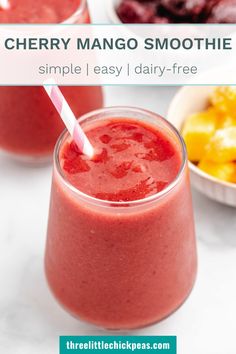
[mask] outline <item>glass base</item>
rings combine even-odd
[[[105,332],[109,332],[111,334],[117,335],[121,335],[121,333],[126,334],[124,335],[130,334],[133,332],[142,330],[155,326],[169,318],[183,306],[190,296],[194,288],[196,281],[196,277],[195,275],[194,281],[189,291],[178,305],[167,314],[161,318],[155,321],[150,322],[144,325],[137,326],[128,328],[109,328],[96,325],[92,325],[99,329]],[[84,322],[91,325],[91,323],[87,321],[81,320]]]
[[[5,157],[10,159],[15,162],[18,163],[28,166],[37,167],[43,167],[43,166],[51,164],[53,160],[53,154],[51,151],[49,154],[41,155],[27,155],[10,152],[1,149],[1,155]]]
[[[164,316],[156,320],[148,322],[145,324],[143,324],[131,327],[120,326],[115,328],[110,327],[101,325],[87,319],[81,317],[73,313],[59,300],[54,292],[53,288],[51,286],[46,274],[45,275],[46,281],[50,290],[52,294],[52,295],[56,301],[62,308],[66,312],[72,317],[89,327],[103,332],[109,332],[109,334],[120,335],[124,334],[125,335],[129,334],[135,331],[137,331],[151,327],[156,325],[165,320],[179,310],[189,298],[194,288],[196,281],[197,275],[197,271],[188,292],[186,293],[181,302],[168,313]]]

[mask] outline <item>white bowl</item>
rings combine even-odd
[[[185,86],[179,90],[170,105],[167,118],[180,132],[186,118],[189,114],[203,110],[207,107],[207,103],[209,98],[209,94],[213,91],[215,87],[205,86]],[[201,170],[189,161],[189,163],[192,185],[198,190],[210,198],[227,205],[236,207],[236,184],[224,182],[209,175]]]
[[[111,22],[115,24],[122,24],[122,22],[118,16],[116,10],[117,7],[121,1],[122,0],[106,0],[106,6],[107,14]]]

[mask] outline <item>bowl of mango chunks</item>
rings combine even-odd
[[[230,206],[236,207],[236,86],[185,86],[178,91],[171,104],[166,118],[179,130],[182,135],[186,145],[188,156],[192,185],[197,189],[212,199]]]

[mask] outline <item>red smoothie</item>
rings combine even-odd
[[[6,10],[0,8],[0,23],[59,23],[64,21],[68,19],[72,14],[76,12],[80,5],[81,0],[71,0],[67,1],[61,0],[39,0],[41,1],[33,0],[9,0],[10,5],[10,9]]]
[[[92,160],[82,156],[67,134],[63,135],[56,148],[45,262],[48,282],[57,300],[73,315],[102,327],[113,329],[128,329],[140,327],[159,321],[180,306],[192,289],[196,272],[196,249],[191,197],[185,151],[178,135],[165,120],[154,114],[142,110],[115,108],[93,113],[82,118],[82,124],[96,152]]]
[[[88,131],[87,135],[92,145],[97,151],[93,159],[91,160],[80,153],[74,141],[65,143],[60,156],[61,165],[64,171],[67,180],[78,189],[84,193],[100,199],[117,202],[124,202],[142,199],[159,192],[165,188],[168,184],[174,180],[178,173],[181,163],[181,158],[170,142],[161,132],[153,129],[147,125],[120,119],[114,120],[110,123],[103,124]]]
[[[21,158],[25,158],[30,161],[44,160],[52,153],[56,140],[64,128],[64,126],[56,110],[52,105],[43,88],[39,87],[0,87],[0,148]],[[89,15],[85,0],[72,0],[68,1],[58,0],[10,0],[10,10],[0,10],[0,23],[60,23],[66,21],[69,23],[89,23]],[[102,107],[103,103],[102,89],[99,87],[62,87],[61,89],[76,116],[80,116],[89,111]]]

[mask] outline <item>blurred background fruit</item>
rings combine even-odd
[[[228,87],[217,87],[209,97],[208,107],[203,111],[191,114],[186,119],[183,126],[182,132],[187,148],[189,160],[197,165],[203,171],[219,179],[227,182],[236,183],[236,87],[226,86]]]
[[[119,18],[123,23],[236,23],[236,0],[121,0],[116,10]]]

